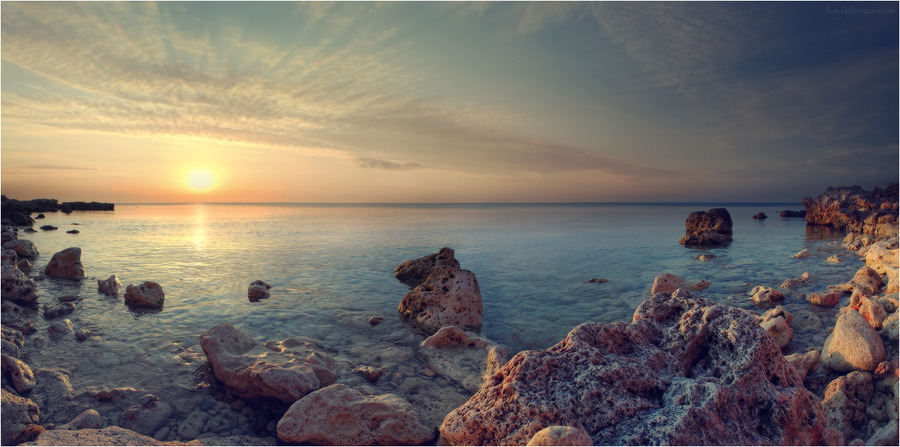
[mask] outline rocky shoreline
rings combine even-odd
[[[836,306],[842,295],[851,299],[822,330],[831,329],[824,343],[797,348],[785,356],[797,318],[780,305],[786,298],[782,291],[814,280],[807,275],[786,281],[781,287],[755,287],[745,298],[768,310],[760,314],[723,305],[701,296],[709,281],[690,282],[663,272],[653,284],[651,297],[637,308],[630,323],[583,323],[557,344],[543,351],[521,351],[510,358],[503,347],[477,334],[482,322],[482,300],[475,273],[462,268],[450,248],[399,265],[394,273],[411,290],[398,302],[399,320],[351,312],[341,318],[410,346],[362,344],[349,360],[311,339],[291,338],[260,343],[230,325],[221,324],[202,332],[199,349],[180,352],[186,363],[198,366],[194,391],[165,401],[137,387],[74,389],[62,368],[30,368],[26,362],[36,329],[32,321],[41,295],[29,262],[39,251],[11,225],[3,228],[3,336],[2,445],[266,445],[285,444],[392,445],[480,445],[773,444],[896,445],[898,441],[898,287],[897,184],[882,189],[830,188],[818,197],[804,199],[807,223],[847,231],[844,246],[865,260],[865,266],[843,284],[822,285],[822,291],[805,297],[814,306]],[[686,245],[728,244],[731,239],[731,220],[724,208],[691,214],[686,223]],[[55,303],[43,303],[43,317],[54,320],[49,337],[91,338],[90,329],[75,327],[64,317],[78,308],[60,296]],[[56,254],[41,276],[79,280],[86,277],[77,246]],[[161,306],[166,296],[160,285],[150,281],[125,288],[128,306]],[[269,298],[269,284],[256,280],[247,288],[250,301]],[[115,275],[97,283],[102,293],[117,297],[121,285]],[[378,383],[395,383],[394,392],[384,393]],[[4,197],[3,218],[7,220],[7,203],[15,203]]]

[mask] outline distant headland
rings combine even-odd
[[[56,212],[70,213],[74,211],[113,211],[115,207],[115,203],[107,203],[94,201],[90,202],[77,201],[60,203],[57,199],[43,199],[23,200],[9,199],[4,195],[0,197],[0,212],[2,212],[2,225],[25,226],[30,226],[34,224],[34,219],[29,215],[33,213]]]

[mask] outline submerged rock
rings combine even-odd
[[[272,286],[260,280],[254,280],[250,285],[248,289],[248,298],[251,302],[255,302],[261,299],[265,299],[270,297],[269,288],[270,290]]]
[[[475,274],[470,271],[453,267],[437,265],[423,282],[405,295],[398,308],[399,312],[404,318],[413,319],[427,328],[434,330],[444,326],[453,325],[466,329],[476,329],[481,327],[483,310],[481,293]]]
[[[699,246],[724,245],[732,242],[732,228],[733,224],[729,212],[724,208],[711,209],[707,212],[701,211],[694,212],[689,215],[685,223],[686,231],[685,236],[681,238],[680,243],[687,246]]]
[[[78,247],[71,247],[54,254],[44,271],[47,276],[69,279],[79,280],[85,278],[85,269],[81,262],[81,249]]]
[[[140,307],[158,308],[164,306],[165,294],[160,285],[154,282],[147,281],[139,285],[129,284],[126,288],[124,299],[125,303],[133,306]]]
[[[313,343],[292,338],[279,342],[270,341],[264,345],[260,345],[244,334],[228,324],[219,324],[200,335],[201,346],[212,366],[215,376],[221,381],[235,394],[242,398],[272,397],[287,403],[294,402],[311,391],[334,382],[337,377],[336,372],[337,366],[334,360]]]
[[[398,280],[411,287],[415,287],[424,282],[426,278],[430,275],[435,266],[441,266],[459,269],[461,264],[455,259],[455,250],[445,247],[440,249],[438,253],[431,254],[421,258],[406,261],[395,268],[394,275]]]
[[[756,304],[762,306],[773,306],[780,302],[784,301],[786,297],[785,297],[784,293],[766,286],[757,286],[752,289],[749,294],[750,296],[750,300]]]
[[[872,371],[884,359],[886,354],[881,338],[872,326],[856,311],[844,308],[838,315],[834,329],[825,342],[822,351],[822,363],[835,371],[843,372],[856,370],[865,371]]]
[[[434,371],[457,382],[465,388],[473,392],[477,391],[485,379],[494,373],[499,368],[494,365],[506,363],[507,357],[506,350],[487,339],[479,336],[472,332],[467,332],[455,326],[445,326],[422,342],[420,346],[420,354],[426,358],[428,367]]]
[[[707,280],[704,279],[694,283],[690,283],[679,277],[670,273],[664,273],[656,277],[651,288],[651,295],[665,292],[670,293],[680,289],[696,291],[706,289],[711,283]]]
[[[118,292],[122,285],[121,283],[115,274],[112,274],[108,279],[104,280],[98,280],[98,290],[103,293],[107,295],[113,296],[118,295]]]
[[[795,369],[785,360],[777,346],[747,312],[680,292],[657,294],[639,306],[631,323],[586,323],[574,328],[564,340],[544,351],[522,351],[511,359],[465,404],[447,415],[440,429],[443,443],[454,445],[523,445],[544,427],[559,425],[584,428],[595,445],[662,444],[689,445],[732,444],[819,444],[828,436],[827,420],[819,400],[803,387]]]
[[[761,212],[756,214],[751,218],[758,220],[763,220],[768,218],[768,217],[765,213]]]
[[[172,407],[167,404],[162,402],[155,396],[150,393],[141,397],[123,413],[121,427],[145,435],[151,436],[171,415],[173,411]]]
[[[280,440],[291,443],[306,443],[318,445],[417,445],[430,441],[434,435],[432,430],[422,425],[409,403],[398,396],[391,394],[368,396],[342,384],[335,384],[316,391],[296,401],[279,421],[277,425],[277,432]]]
[[[782,283],[781,288],[789,288],[804,284],[808,284],[812,281],[811,276],[809,272],[804,272],[800,278],[791,279],[787,279]]]

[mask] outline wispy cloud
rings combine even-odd
[[[385,160],[366,158],[356,158],[355,163],[362,168],[371,169],[397,170],[399,171],[416,169],[425,167],[422,164],[410,162],[401,163]]]
[[[27,165],[23,167],[28,169],[45,170],[51,170],[74,171],[92,171],[99,170],[96,168],[82,167],[78,166],[64,165],[60,165],[49,164],[45,165]]]

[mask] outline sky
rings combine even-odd
[[[2,2],[0,97],[0,189],[6,197],[120,202],[579,202],[634,201],[724,202],[796,202],[837,185],[882,186],[900,177],[898,134],[898,3],[805,3],[491,2],[487,3],[259,2]]]

